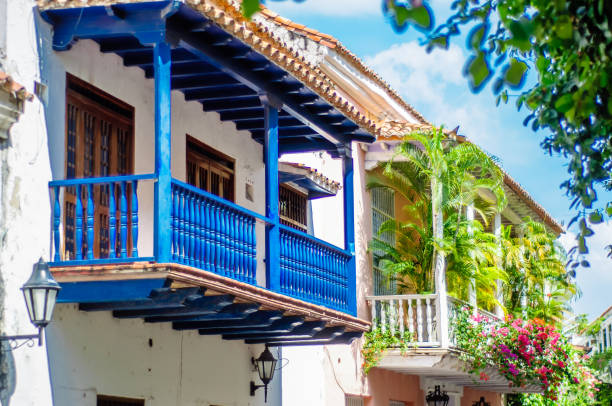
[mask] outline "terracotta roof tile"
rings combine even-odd
[[[280,21],[278,17],[270,18],[269,9],[261,5],[262,15],[272,22],[283,26],[290,31],[299,33],[329,48],[334,50],[348,59],[356,69],[382,87],[388,94],[392,98],[403,107],[412,114],[423,124],[429,124],[429,122],[417,111],[410,105],[379,75],[365,64],[362,60],[344,46],[339,40],[332,36],[304,26],[285,18]]]
[[[30,101],[33,99],[33,95],[26,90],[24,86],[14,81],[12,77],[6,73],[0,70],[0,89],[1,89],[11,94],[18,99],[24,101]]]

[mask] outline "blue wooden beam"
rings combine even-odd
[[[351,253],[351,258],[347,266],[347,283],[348,295],[347,300],[349,313],[356,317],[357,312],[356,299],[356,277],[355,242],[355,233],[354,220],[355,216],[354,207],[354,176],[352,152],[350,143],[345,146],[344,155],[342,158],[343,162],[343,195],[344,217],[344,239],[345,249]]]
[[[163,287],[167,281],[164,277],[159,279],[143,279],[133,280],[111,281],[73,282],[60,282],[61,289],[57,298],[57,303],[99,303],[113,301],[126,301],[140,299],[147,299],[152,291]]]
[[[327,327],[316,333],[309,340],[328,341],[340,336],[345,333],[345,327],[341,326],[334,326],[332,327]],[[283,336],[280,335],[276,338],[269,337],[260,339],[254,338],[246,339],[244,343],[251,344],[273,343],[288,342],[301,342],[305,341],[303,337],[299,337],[291,338],[293,337]]]
[[[265,340],[273,339],[275,340],[279,340],[287,338],[292,339],[310,339],[325,328],[326,322],[324,321],[309,321],[295,327],[286,333],[280,333],[248,334],[242,335],[238,334],[230,339]]]
[[[124,301],[107,301],[99,303],[93,303],[87,302],[79,304],[79,310],[84,311],[98,311],[121,310],[127,310],[144,309],[158,307],[166,307],[171,304],[179,304],[187,297],[193,295],[201,294],[204,290],[200,288],[190,288],[178,289],[163,288],[154,290],[145,298],[134,298]]]
[[[244,63],[229,56],[223,47],[216,47],[204,38],[189,32],[177,25],[171,25],[167,28],[173,38],[178,39],[179,45],[215,64],[218,68],[227,73],[251,88],[254,92],[262,92],[272,94],[281,101],[285,110],[295,117],[307,123],[323,137],[334,143],[340,143],[348,140],[344,135],[340,134],[318,117],[307,110],[305,104],[313,103],[319,98],[314,93],[306,95],[295,95],[285,94],[280,83],[269,82],[264,79],[252,68],[245,67]],[[267,63],[261,70],[270,69],[271,65]]]
[[[271,221],[266,227],[266,254],[265,258],[266,266],[266,284],[268,289],[278,292],[280,291],[280,254],[279,205],[278,159],[279,155],[278,124],[278,106],[273,106],[271,100],[262,97],[264,106],[264,119],[265,123],[264,138],[265,183],[266,201],[266,215]]]
[[[285,317],[272,323],[269,327],[261,328],[243,329],[239,331],[224,331],[221,328],[216,334],[221,334],[223,339],[233,340],[236,339],[240,340],[250,335],[256,336],[263,334],[285,334],[290,332],[295,328],[303,324],[304,320],[303,317],[295,316],[288,316],[290,317]]]
[[[154,45],[155,97],[155,171],[157,178],[154,189],[154,251],[157,262],[162,263],[170,263],[171,255],[171,235],[172,225],[171,221],[172,203],[170,198],[171,194],[171,74],[171,57],[169,44],[163,42],[159,42]]]
[[[42,16],[54,26],[52,46],[54,50],[59,51],[68,50],[77,39],[94,39],[130,35],[136,37],[143,45],[155,43],[164,39],[166,28],[166,19],[178,11],[179,3],[174,1],[116,6],[117,13],[109,13],[102,7],[87,7],[42,11]]]
[[[180,304],[172,304],[165,307],[158,307],[146,309],[128,310],[121,310],[113,311],[113,316],[117,318],[140,318],[156,316],[168,316],[175,315],[179,316],[186,315],[196,316],[202,314],[214,314],[233,303],[234,296],[230,295],[222,295],[210,296],[194,295],[188,297]]]
[[[192,101],[197,100],[201,101],[221,99],[226,99],[229,97],[235,98],[240,97],[249,97],[256,96],[256,93],[246,86],[240,85],[228,85],[226,86],[218,86],[200,90],[190,90],[184,92],[186,101]]]
[[[239,130],[265,130],[265,121],[262,115],[261,119],[241,120],[236,123],[236,128]],[[279,127],[289,127],[308,128],[312,134],[315,132],[300,121],[292,117],[279,117],[278,123]]]
[[[257,107],[261,107],[261,103],[259,98],[256,94],[254,96],[246,98],[235,99],[230,97],[226,98],[207,101],[202,101],[201,103],[204,111],[215,111],[219,112],[226,111],[235,111],[245,109],[249,109]]]
[[[258,310],[261,305],[254,303],[235,303],[227,306],[218,312],[212,313],[181,314],[179,315],[176,314],[160,316],[153,316],[147,317],[143,320],[148,323],[170,322],[187,321],[226,320],[242,320]]]
[[[263,328],[271,326],[275,322],[282,319],[282,312],[278,311],[259,311],[247,317],[245,320],[232,321],[185,322],[185,323],[180,322],[174,323],[173,327],[177,329],[189,329],[198,328],[201,335],[212,335],[219,334],[219,331],[224,332],[230,332],[239,331],[245,329]]]
[[[187,76],[185,75],[178,77],[173,76],[171,81],[172,89],[182,90],[191,89],[202,89],[204,88],[222,85],[233,85],[240,84],[236,80],[222,73],[217,73],[215,74],[195,74]]]

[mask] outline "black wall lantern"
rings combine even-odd
[[[263,386],[264,390],[264,399],[267,403],[267,386],[274,376],[274,372],[276,368],[277,360],[270,351],[267,345],[266,345],[265,349],[257,359],[252,358],[252,362],[256,368],[263,385],[256,385],[252,380],[250,383],[250,395],[255,397],[255,391]]]
[[[486,402],[484,397],[481,397],[480,400],[473,403],[473,406],[490,406],[490,403]]]
[[[20,340],[32,343],[34,339],[38,339],[39,346],[42,345],[42,331],[51,320],[58,292],[61,288],[52,276],[47,263],[41,258],[33,267],[33,271],[27,282],[21,287],[24,297],[29,317],[32,324],[38,328],[38,334],[6,336],[0,336],[0,341],[11,341],[12,348],[16,348],[23,344],[16,344]]]
[[[439,385],[436,385],[433,392],[431,390],[426,397],[426,401],[428,406],[447,406],[449,401],[449,397],[446,392],[442,392]]]

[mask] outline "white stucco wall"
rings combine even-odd
[[[368,395],[367,381],[361,372],[361,340],[356,340],[350,345],[338,345],[301,347],[290,347],[283,349],[283,354],[289,361],[282,374],[283,398],[283,405],[300,406],[320,405],[325,406],[344,405],[346,395]],[[369,320],[369,312],[365,299],[371,287],[371,259],[366,247],[371,237],[371,220],[369,194],[365,189],[364,153],[357,144],[353,144],[355,221],[356,236],[357,298],[358,317]],[[342,191],[334,198],[324,198],[313,201],[313,219],[315,236],[343,247],[343,220]],[[302,163],[317,169],[333,180],[342,181],[342,163],[340,159],[332,159],[328,154],[309,153],[301,154],[283,155],[282,160]]]
[[[20,288],[31,274],[33,265],[41,256],[48,260],[50,209],[47,184],[51,176],[47,148],[47,142],[43,104],[36,98],[30,102],[26,102],[18,122],[10,128],[7,141],[0,141],[0,335],[33,334],[36,330],[29,320]],[[5,406],[51,405],[51,391],[49,381],[46,348],[25,346],[12,351],[4,341],[0,357],[0,405]],[[33,9],[34,1],[16,0],[4,0],[0,20],[6,47],[0,55],[0,68],[10,75],[30,92],[34,92],[34,81],[40,78],[38,55]]]
[[[49,97],[53,102],[48,112],[49,134],[52,146],[51,153],[55,179],[64,179],[65,111],[66,72],[78,77],[129,104],[135,109],[134,130],[134,168],[136,174],[154,172],[154,81],[144,77],[144,71],[137,67],[125,67],[120,56],[101,53],[97,44],[88,39],[76,43],[68,52],[49,52],[46,56],[45,71],[49,76],[45,79],[49,85]],[[172,177],[186,181],[186,136],[190,135],[217,150],[235,159],[235,202],[243,207],[263,214],[265,207],[265,177],[262,146],[252,139],[249,132],[236,130],[234,123],[220,121],[218,113],[205,113],[198,102],[185,102],[182,92],[172,91],[172,160],[171,165]],[[139,255],[151,257],[153,246],[153,198],[152,182],[144,181],[139,185]],[[257,224],[257,239],[262,249],[257,249],[259,269],[264,270],[263,255],[264,226]],[[245,199],[246,182],[253,184],[254,202]],[[258,283],[265,286],[265,272],[258,272]]]
[[[238,406],[264,405],[263,389],[257,390],[255,398],[249,395],[249,381],[261,383],[251,364],[251,357],[258,357],[263,350],[261,345],[249,346],[240,341],[224,341],[218,336],[201,336],[195,331],[174,331],[168,323],[145,323],[140,319],[115,319],[110,312],[80,312],[77,305],[63,304],[57,306],[54,323],[48,329],[49,356],[55,406],[96,406],[96,394],[145,399],[146,406],[207,406],[211,405]],[[280,379],[274,379],[269,388],[268,405],[280,405]]]

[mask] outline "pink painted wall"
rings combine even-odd
[[[390,400],[403,401],[408,406],[424,406],[424,394],[419,385],[419,377],[414,375],[406,375],[389,371],[373,368],[368,375],[369,392],[370,396],[366,401],[366,406],[388,406]]]
[[[466,387],[464,390],[460,406],[472,406],[474,402],[475,402],[481,399],[479,398],[484,396],[486,402],[488,402],[492,406],[502,406],[501,395],[497,393],[484,391],[480,390],[471,389]]]

